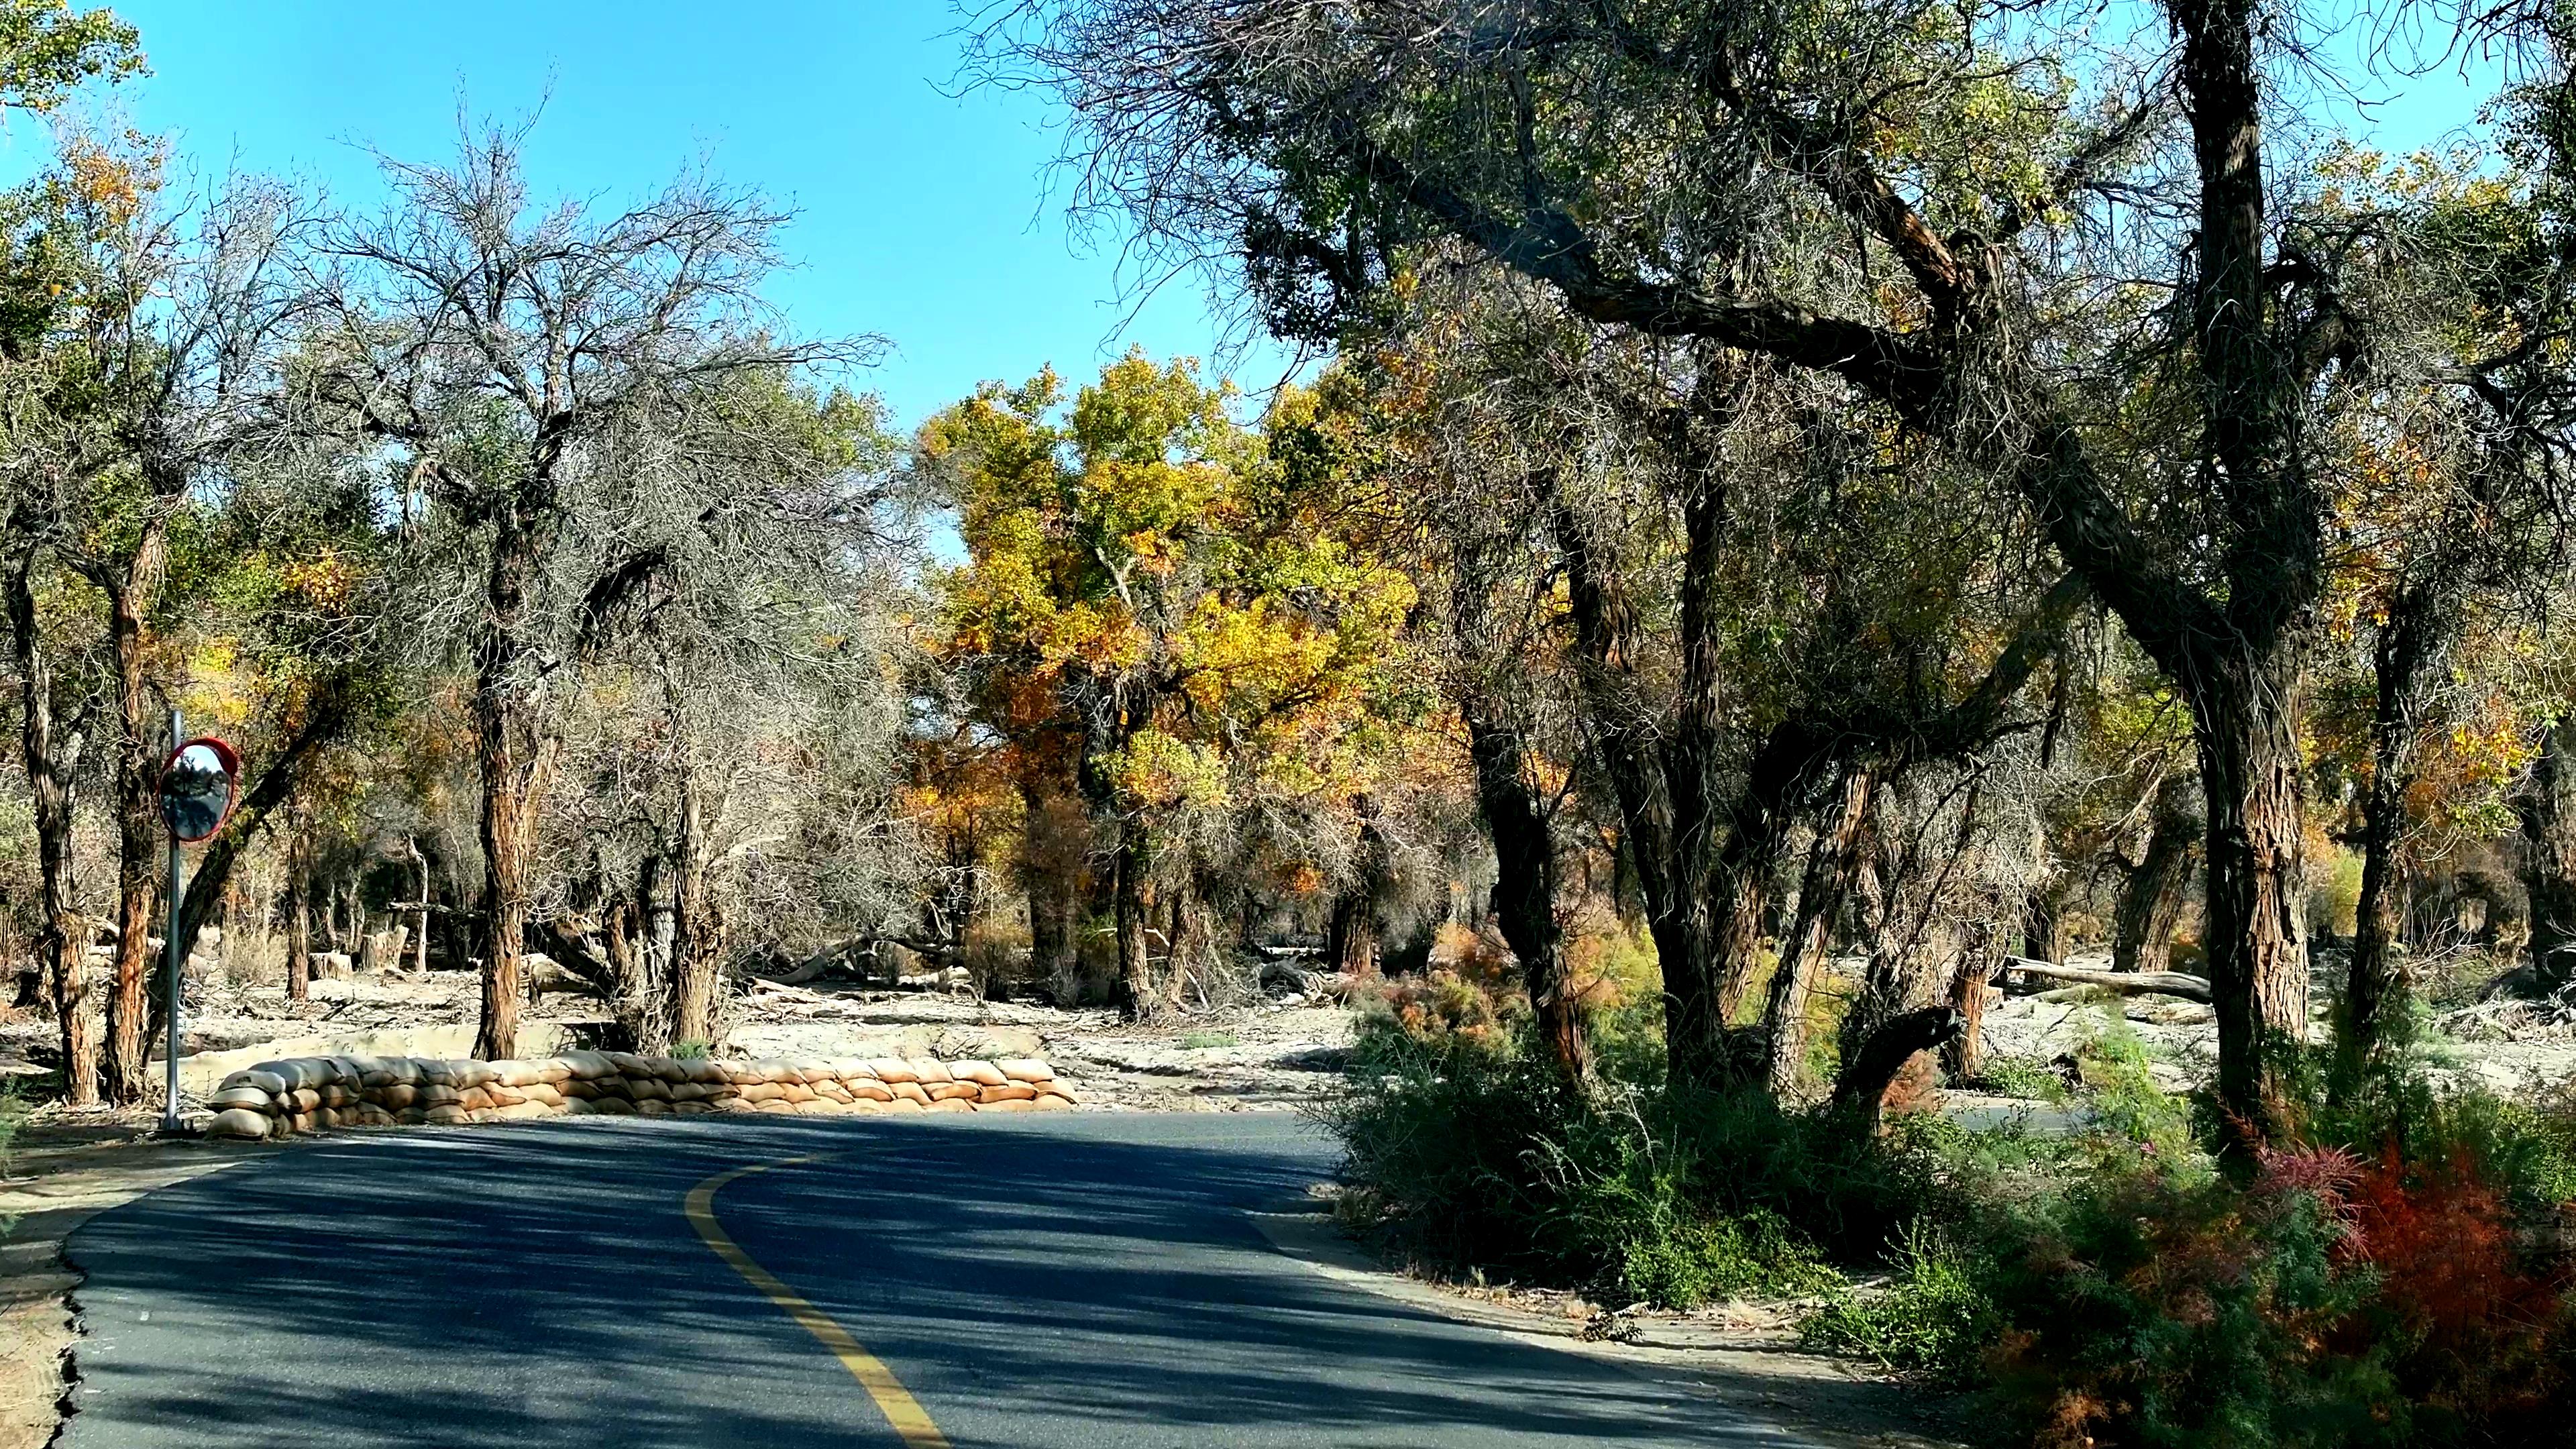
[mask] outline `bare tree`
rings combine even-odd
[[[573,642],[542,628],[569,615],[564,598],[584,600],[601,616],[651,574],[622,558],[591,579],[555,577],[566,523],[582,491],[600,481],[606,433],[645,408],[673,405],[681,392],[737,373],[855,359],[852,345],[779,342],[756,289],[776,264],[775,237],[786,216],[760,198],[690,174],[636,208],[603,215],[584,203],[534,204],[519,159],[523,133],[494,129],[468,139],[452,164],[382,163],[395,197],[378,216],[342,220],[327,231],[311,283],[320,311],[312,385],[368,435],[402,450],[413,486],[446,515],[444,542],[474,581],[470,603],[450,604],[445,617],[472,673],[471,707],[481,787],[482,882],[476,917],[484,987],[477,1053],[504,1058],[516,1049],[533,814],[555,744],[548,694]]]

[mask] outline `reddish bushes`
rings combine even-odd
[[[2378,1282],[2367,1307],[2338,1329],[2339,1347],[2351,1354],[2377,1347],[2405,1396],[2436,1413],[2483,1426],[2521,1423],[2537,1429],[2536,1417],[2566,1386],[2566,1263],[2534,1258],[2500,1194],[2467,1151],[2455,1150],[2439,1162],[2405,1162],[2392,1144],[2340,1197],[2347,1227],[2335,1250],[2339,1261],[2368,1265]]]

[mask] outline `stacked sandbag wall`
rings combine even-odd
[[[785,1062],[646,1057],[613,1052],[575,1052],[551,1059],[497,1062],[373,1057],[319,1057],[267,1062],[230,1074],[212,1096],[211,1135],[252,1140],[335,1127],[506,1121],[557,1115],[692,1115],[727,1111],[823,1115],[888,1111],[1015,1111],[1071,1108],[1075,1098],[1037,1059],[939,1061],[891,1058]]]

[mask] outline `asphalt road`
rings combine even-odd
[[[86,1280],[71,1449],[488,1445],[698,1449],[916,1445],[825,1340],[834,1325],[911,1398],[949,1446],[1406,1446],[1788,1446],[1806,1442],[1615,1365],[1457,1323],[1321,1274],[1273,1250],[1245,1213],[1294,1195],[1331,1169],[1331,1146],[1293,1118],[1254,1115],[992,1114],[919,1119],[605,1119],[366,1135],[283,1154],[158,1192],[92,1220],[68,1244]],[[691,1189],[734,1167],[786,1162],[724,1182],[710,1208],[753,1276],[721,1257],[684,1210]],[[824,1324],[800,1324],[754,1281],[763,1271]]]

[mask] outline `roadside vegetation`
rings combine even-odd
[[[1932,1390],[1971,1394],[2002,1442],[2279,1445],[2560,1443],[2576,1328],[2566,1204],[2576,1199],[2576,1116],[2560,1102],[2525,1103],[2435,1084],[2411,1061],[2392,1061],[2343,1107],[2304,1100],[2299,1128],[2234,1159],[2212,1099],[2168,1095],[2149,1078],[2135,1042],[2109,1018],[2080,1065],[2080,1084],[2047,1094],[2082,1116],[2073,1132],[1961,1127],[1930,1111],[1897,1116],[1879,1133],[1834,1105],[1783,1104],[1756,1088],[1710,1091],[1608,1067],[1590,1099],[1563,1090],[1519,1000],[1497,1004],[1504,1032],[1474,1036],[1371,1013],[1353,1067],[1354,1091],[1325,1114],[1348,1143],[1345,1224],[1428,1271],[1583,1290],[1596,1304],[1685,1309],[1734,1300],[1793,1301],[1809,1345],[1878,1362]]]
[[[0,930],[14,1055],[56,1112],[137,1110],[159,1000],[165,704],[241,745],[250,772],[175,925],[190,984],[318,1018],[345,971],[460,972],[482,1057],[517,1053],[533,992],[582,993],[598,1045],[721,1055],[753,982],[946,989],[1108,1011],[1193,1053],[1236,1051],[1264,994],[1349,1004],[1347,1222],[1425,1268],[1580,1289],[1608,1308],[1793,1303],[1807,1341],[1980,1400],[1999,1444],[2245,1445],[2565,1443],[2576,1420],[2576,591],[2576,21],[2551,3],[2376,12],[2207,0],[2123,8],[1873,0],[1017,0],[973,12],[966,75],[1061,102],[1075,209],[1130,229],[1133,261],[1313,356],[1292,382],[1248,396],[1212,360],[1128,354],[1077,376],[1037,358],[923,418],[894,419],[865,388],[880,339],[810,336],[762,300],[788,237],[779,206],[694,168],[637,198],[535,196],[521,159],[543,128],[470,127],[447,158],[391,158],[365,198],[248,176],[195,188],[178,153],[72,105],[140,72],[144,39],[105,10],[0,0],[0,103],[56,125],[51,163],[0,198],[0,579],[12,658],[0,803]],[[2474,133],[2391,143],[2340,94],[2466,82],[2482,89]]]

